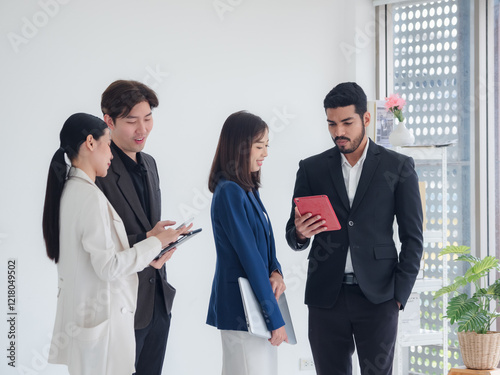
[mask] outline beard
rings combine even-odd
[[[353,140],[349,139],[350,138],[340,136],[335,138],[334,142],[337,146],[338,147],[340,152],[344,154],[348,154],[353,152],[357,150],[362,142],[365,135],[365,127],[363,124],[361,134]],[[338,140],[345,140],[350,142],[350,143],[344,146],[339,146],[337,143]]]

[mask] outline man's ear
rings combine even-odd
[[[369,111],[366,111],[363,116],[363,123],[365,127],[369,126],[371,119],[371,115]]]
[[[114,130],[115,129],[115,125],[113,119],[107,114],[105,114],[104,117],[104,121],[107,125],[110,130]]]

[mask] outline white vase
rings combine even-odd
[[[404,121],[402,122],[397,122],[397,124],[389,136],[389,141],[391,145],[396,146],[406,146],[414,144],[415,138],[413,135],[406,127]]]

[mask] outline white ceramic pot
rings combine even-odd
[[[391,145],[396,146],[406,146],[414,144],[415,139],[413,135],[406,127],[404,121],[402,122],[397,122],[397,125],[389,136],[389,141]]]

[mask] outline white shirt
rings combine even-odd
[[[351,208],[353,202],[360,178],[361,175],[369,144],[369,140],[365,146],[365,147],[362,155],[355,165],[351,166],[344,154],[341,153],[341,166],[345,184],[350,206]],[[353,273],[354,271],[352,263],[350,247],[349,246],[347,255],[345,269],[345,273]]]

